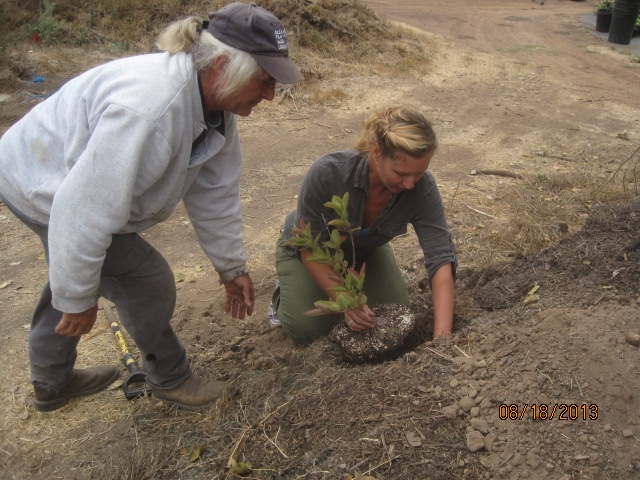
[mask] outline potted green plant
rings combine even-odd
[[[614,1],[604,0],[594,7],[594,12],[596,16],[596,26],[595,24],[596,31],[605,33],[609,32],[611,24],[612,15],[614,6]]]
[[[361,307],[367,303],[367,298],[363,291],[365,276],[365,268],[364,263],[359,272],[354,269],[355,258],[350,262],[346,259],[341,245],[348,237],[353,245],[353,234],[360,228],[352,229],[348,217],[348,210],[349,196],[348,192],[342,197],[334,195],[330,202],[325,203],[325,206],[335,211],[338,217],[327,222],[327,227],[330,232],[330,240],[321,243],[319,234],[315,239],[311,232],[311,225],[303,223],[298,227],[293,229],[294,237],[283,245],[290,245],[300,248],[311,248],[312,254],[307,261],[331,265],[335,274],[334,279],[341,283],[331,289],[336,295],[335,300],[320,300],[314,303],[317,308],[304,313],[311,316],[322,315],[329,313],[344,313]]]
[[[322,242],[319,235],[313,236],[310,224],[303,223],[293,230],[293,238],[282,244],[311,249],[312,255],[305,260],[330,265],[332,269],[331,277],[338,284],[330,289],[336,294],[334,299],[314,301],[315,308],[304,313],[313,316],[344,313],[361,307],[367,304],[367,298],[364,292],[365,268],[364,263],[359,270],[355,269],[354,233],[361,229],[352,227],[348,217],[349,195],[347,191],[342,197],[335,195],[323,205],[335,211],[336,217],[324,222],[329,234],[329,240]],[[344,359],[352,363],[375,362],[394,357],[402,348],[416,326],[417,316],[407,306],[395,304],[376,305],[376,327],[366,332],[360,333],[350,331],[342,321],[332,332],[332,338],[339,348]],[[350,260],[346,258],[342,245],[346,241],[351,241],[353,256]]]

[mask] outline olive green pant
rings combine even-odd
[[[272,304],[281,322],[283,330],[296,344],[307,344],[328,334],[335,323],[343,319],[343,314],[336,315],[308,316],[303,313],[315,308],[314,302],[327,299],[327,295],[320,289],[304,267],[300,259],[287,254],[280,245],[283,240],[281,236],[276,245],[276,267],[279,283],[272,296]],[[407,287],[391,247],[387,244],[374,250],[364,260],[366,267],[364,290],[368,300],[367,305],[372,308],[377,305],[387,303],[410,305],[410,299]]]

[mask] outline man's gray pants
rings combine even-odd
[[[115,304],[121,323],[134,340],[142,356],[142,367],[150,384],[162,389],[176,388],[190,376],[190,369],[184,348],[170,324],[176,301],[176,289],[174,276],[168,264],[161,254],[137,234],[112,235],[112,242],[106,253],[98,293]],[[33,316],[29,338],[29,356],[32,383],[48,389],[58,390],[72,379],[80,337],[67,337],[54,332],[63,314],[51,305],[52,293],[48,281],[43,290]],[[21,221],[39,236],[43,244],[48,263],[48,227],[32,220],[5,203]]]

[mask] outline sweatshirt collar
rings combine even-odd
[[[223,137],[225,134],[225,130],[224,111],[218,110],[211,111],[207,111],[205,99],[204,92],[201,80],[199,74],[197,78],[201,102],[203,114],[204,119],[208,130],[209,128],[213,128],[219,132]]]

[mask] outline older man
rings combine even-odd
[[[153,396],[194,411],[213,404],[226,396],[227,384],[192,375],[185,350],[170,325],[176,299],[174,276],[164,258],[137,233],[167,219],[179,201],[183,200],[201,245],[212,262],[226,291],[225,309],[235,318],[253,314],[254,294],[243,245],[239,191],[241,160],[236,115],[247,116],[262,99],[273,100],[276,82],[291,84],[303,78],[289,57],[286,32],[274,14],[254,5],[232,3],[209,15],[207,23],[192,16],[170,25],[158,38],[159,53],[120,59],[90,70],[72,80],[10,128],[0,140],[0,194],[6,205],[42,239],[49,267],[49,277],[36,308],[29,337],[30,368],[37,410],[52,411],[66,404],[69,399],[99,392],[118,377],[118,368],[108,366],[74,369],[80,336],[90,331],[96,319],[98,298],[102,296],[114,302],[122,322],[140,349]]]

